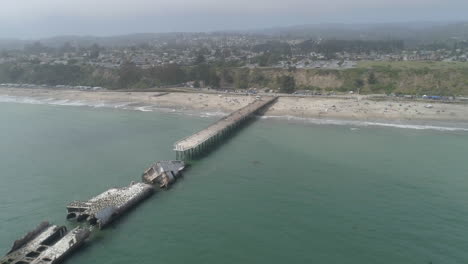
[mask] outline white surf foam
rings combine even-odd
[[[65,106],[85,106],[95,108],[110,108],[128,110],[146,112],[152,112],[156,111],[170,113],[178,113],[186,115],[190,115],[204,117],[212,117],[225,116],[227,113],[219,112],[198,112],[186,109],[178,109],[162,107],[153,104],[151,105],[145,105],[128,102],[123,102],[113,103],[105,101],[88,101],[78,100],[62,99],[50,98],[30,97],[16,96],[4,95],[0,95],[0,102],[13,103],[36,104],[56,105]]]
[[[449,131],[461,131],[468,132],[468,128],[460,127],[428,125],[412,124],[390,123],[374,121],[358,121],[348,120],[326,119],[306,118],[291,116],[263,116],[260,118],[269,119],[284,119],[288,120],[306,122],[314,124],[327,125],[336,125],[353,126],[352,130],[356,130],[354,126],[362,127],[389,127],[405,129],[426,130]]]
[[[191,110],[183,109],[178,109],[158,107],[157,105],[140,105],[136,106],[129,102],[111,103],[104,101],[85,101],[64,99],[28,97],[4,95],[0,95],[0,102],[13,103],[38,104],[69,106],[85,106],[97,108],[110,108],[148,112],[159,111],[163,112],[178,113],[209,118],[226,116],[227,114],[223,112],[195,112]],[[371,126],[382,127],[389,127],[407,129],[426,130],[449,131],[459,131],[468,132],[468,128],[462,127],[413,124],[389,123],[378,121],[356,121],[348,120],[326,119],[306,118],[291,116],[260,116],[264,119],[279,119],[306,122],[315,124],[332,125],[343,125],[355,127],[367,127]]]
[[[152,112],[153,110],[152,111],[151,106],[139,106],[141,107],[136,107],[135,110],[143,112]]]
[[[74,100],[66,99],[46,98],[28,97],[16,96],[4,95],[0,95],[0,102],[13,103],[36,104],[58,105],[63,106],[85,106],[97,108],[105,107],[114,108],[124,108],[131,103],[110,103],[103,101],[90,101]]]

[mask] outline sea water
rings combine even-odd
[[[256,120],[201,160],[194,162],[181,179],[167,191],[160,191],[106,229],[95,233],[88,244],[66,261],[71,264],[167,263],[388,263],[468,263],[468,132],[461,130],[418,129],[352,124],[321,123],[267,118]],[[0,254],[7,253],[13,242],[44,220],[71,228],[75,225],[66,221],[66,205],[73,200],[86,200],[112,187],[120,187],[139,180],[143,171],[155,161],[176,158],[171,146],[174,142],[209,125],[218,118],[156,111],[151,112],[131,111],[111,108],[9,103],[0,103]]]

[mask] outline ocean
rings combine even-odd
[[[293,119],[259,118],[201,160],[195,162],[171,189],[160,191],[106,229],[95,233],[89,243],[65,262],[71,264],[98,263],[258,263],[423,263],[468,263],[468,162],[468,130],[437,125],[394,125]],[[188,114],[144,108],[133,111],[119,107],[91,107],[61,102],[46,104],[31,102],[16,103],[3,101],[0,105],[0,254],[6,253],[14,241],[44,220],[71,228],[75,224],[66,221],[65,205],[74,200],[86,200],[112,187],[122,187],[139,180],[143,171],[155,161],[176,158],[171,146],[174,142],[209,125],[219,117],[206,114]]]

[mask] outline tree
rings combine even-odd
[[[355,83],[355,86],[359,88],[363,87],[365,83],[364,82],[362,79],[356,79],[354,85]]]
[[[206,62],[206,60],[203,54],[199,53],[201,54],[198,54],[195,60],[195,64],[200,65],[198,64],[202,64]]]
[[[368,83],[372,85],[376,84],[377,83],[377,79],[374,73],[375,72],[371,72],[368,78]]]
[[[21,67],[18,65],[14,65],[11,67],[7,68],[6,74],[9,81],[16,82],[21,80],[21,78],[25,72],[25,70]]]
[[[118,83],[120,88],[129,88],[140,80],[142,76],[140,69],[135,65],[135,63],[129,61],[125,61],[125,62],[121,64],[119,71],[119,78]]]
[[[258,69],[255,69],[251,72],[250,77],[250,83],[254,85],[263,86],[265,86],[266,80],[266,78],[262,72]]]
[[[354,83],[355,87],[357,87],[357,90],[358,94],[359,94],[362,87],[364,87],[365,83],[362,79],[356,79]]]
[[[99,45],[95,44],[94,44],[90,47],[90,51],[89,56],[91,59],[95,59],[99,57],[101,48],[100,47]]]
[[[220,81],[221,81],[220,77],[219,77],[214,69],[211,69],[209,77],[208,84],[213,88],[220,88]]]
[[[234,83],[234,79],[230,71],[225,68],[223,68],[221,72],[221,76],[223,83],[230,83],[230,84]]]
[[[211,71],[211,69],[209,65],[207,64],[200,64],[194,67],[193,67],[192,71],[193,79],[200,80],[204,81],[206,85],[207,84],[208,84],[210,79]]]
[[[149,78],[153,79],[154,81],[158,81],[160,84],[165,85],[179,84],[185,82],[187,82],[190,78],[186,73],[179,65],[175,64],[169,64],[165,65],[153,67],[146,72]],[[190,79],[197,79],[194,75],[194,77]]]
[[[292,93],[295,91],[296,87],[296,85],[295,78],[292,76],[283,75],[283,76],[277,78],[277,82],[279,86],[280,90],[280,92],[285,93]]]
[[[249,76],[250,72],[249,69],[243,68],[241,69],[239,69],[236,73],[234,81],[235,85],[236,88],[241,89],[247,89],[249,86]]]

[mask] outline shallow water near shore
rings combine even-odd
[[[76,106],[96,108],[107,108],[146,112],[173,113],[191,116],[208,117],[220,117],[230,114],[222,111],[211,111],[197,110],[180,107],[163,107],[157,104],[140,103],[123,101],[89,100],[63,99],[41,96],[24,96],[0,95],[0,103],[40,104],[58,106]],[[387,119],[372,119],[366,118],[362,120],[358,120],[354,118],[337,119],[325,117],[321,118],[306,117],[286,115],[275,116],[271,115],[265,115],[260,118],[267,119],[275,119],[286,120],[290,122],[305,123],[325,125],[340,125],[362,127],[390,127],[411,129],[424,130],[451,131],[461,131],[468,132],[468,122],[450,120],[431,120],[417,119],[409,120]]]
[[[294,120],[258,119],[205,158],[196,162],[170,190],[159,192],[107,229],[96,234],[90,244],[72,256],[66,263],[221,263],[407,263],[468,263],[468,229],[468,166],[466,159],[468,148],[468,133],[464,131],[419,130],[394,127],[319,124]],[[160,112],[144,112],[70,106],[0,103],[0,253],[7,253],[12,243],[43,220],[72,227],[65,219],[65,205],[72,200],[85,200],[112,187],[124,186],[139,179],[142,172],[155,160],[173,159],[172,143],[209,125],[216,117],[189,116]]]

